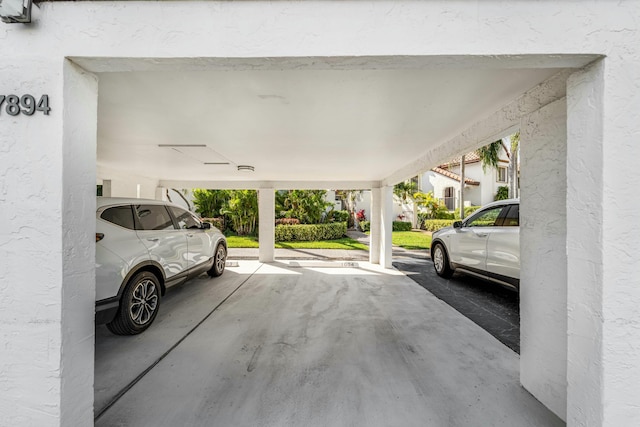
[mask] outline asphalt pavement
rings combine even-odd
[[[487,331],[497,339],[515,352],[519,354],[520,348],[519,294],[501,286],[472,277],[457,273],[450,279],[443,279],[436,274],[428,254],[424,251],[421,255],[394,257],[393,265],[421,286]]]

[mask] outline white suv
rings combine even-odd
[[[436,272],[439,276],[447,278],[451,276],[454,270],[492,281],[512,289],[518,290],[520,273],[519,218],[519,199],[514,199],[492,202],[481,208],[463,221],[456,221],[452,226],[434,232],[432,236],[431,255]]]
[[[97,202],[96,243],[96,324],[106,323],[109,330],[117,335],[131,335],[140,333],[149,327],[157,315],[161,298],[168,287],[182,283],[205,272],[212,276],[220,276],[224,271],[227,252],[226,240],[220,230],[202,221],[192,213],[176,205],[156,200],[109,198],[98,197]]]

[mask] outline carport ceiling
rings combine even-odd
[[[97,162],[100,167],[170,181],[381,181],[437,145],[441,144],[558,72],[559,68],[521,68],[504,66],[447,68],[386,67],[254,67],[244,66],[201,68],[179,67],[110,72],[99,72],[98,146]],[[237,165],[253,165],[255,172],[238,172]]]

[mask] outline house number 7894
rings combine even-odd
[[[49,115],[51,109],[49,106],[49,98],[47,94],[41,96],[37,102],[36,99],[33,95],[25,94],[20,97],[16,95],[0,95],[0,116],[4,112],[9,115],[13,116],[17,116],[21,113],[28,116],[32,116],[37,112],[41,112],[45,115]]]

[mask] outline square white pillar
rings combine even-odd
[[[258,190],[259,220],[259,261],[264,263],[273,262],[275,258],[275,252],[274,248],[275,244],[275,190],[267,188]]]
[[[102,187],[102,197],[113,197],[111,196],[112,192],[112,185],[111,180],[103,180]]]
[[[393,186],[385,186],[380,189],[380,265],[386,268],[392,268],[392,242],[393,212]]]
[[[567,349],[567,265],[566,242],[567,233],[566,180],[567,147],[566,140],[566,101],[562,99],[546,106],[523,119],[520,136],[521,170],[520,235],[521,268],[520,279],[520,340],[521,344],[520,375],[522,385],[561,418],[566,419],[567,384],[566,379]]]
[[[19,115],[9,121],[5,115],[0,120],[0,138],[5,149],[0,156],[0,180],[5,191],[0,196],[2,207],[0,214],[0,340],[0,424],[14,426],[84,426],[93,424],[95,271],[96,144],[97,124],[97,79],[62,58],[31,57],[25,55],[0,58],[0,79],[3,83],[3,93],[30,94],[38,100],[42,95],[49,95],[50,114]]]
[[[567,236],[568,246],[568,424],[605,426],[640,425],[640,293],[639,281],[640,224],[637,220],[640,204],[633,191],[635,183],[640,181],[638,136],[640,132],[640,94],[637,75],[628,71],[640,67],[638,56],[629,57],[614,54],[572,75],[567,82],[568,114],[568,190],[567,194],[568,226]]]
[[[373,188],[371,191],[371,195],[370,220],[370,239],[369,258],[369,262],[373,264],[380,264],[381,232],[381,188]]]

